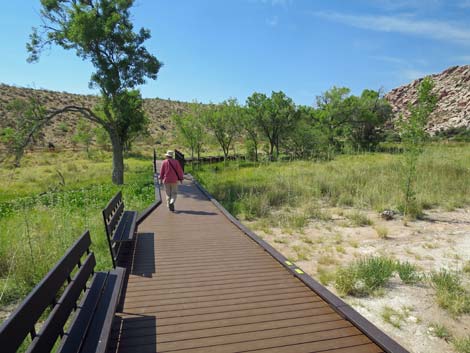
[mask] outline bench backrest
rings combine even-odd
[[[94,255],[89,249],[91,244],[90,234],[87,230],[72,246],[54,267],[41,281],[3,324],[0,328],[0,348],[2,352],[16,352],[26,338],[30,333],[32,341],[27,352],[49,352],[53,347],[58,337],[64,335],[64,328],[71,313],[76,307],[81,294],[85,290],[88,279],[93,275],[96,262]],[[36,331],[37,324],[44,314],[47,308],[52,309],[38,331]]]
[[[103,210],[103,217],[105,225],[106,233],[108,240],[109,247],[113,263],[113,267],[116,267],[116,263],[118,255],[118,245],[112,241],[113,235],[119,223],[119,221],[124,211],[124,204],[122,198],[122,193],[120,190],[110,201],[107,206]]]

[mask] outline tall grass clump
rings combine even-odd
[[[363,258],[355,261],[349,265],[341,268],[337,271],[335,281],[335,287],[340,295],[365,296],[373,295],[379,293],[378,291],[384,287],[395,273],[398,273],[403,282],[408,283],[415,283],[410,279],[418,279],[417,269],[411,265],[406,263],[402,263],[386,257],[381,256]]]
[[[34,174],[39,167],[37,185],[30,185],[23,191],[25,175],[23,168],[13,171],[15,174],[9,182],[10,191],[0,201],[0,306],[19,301],[29,292],[63,255],[68,247],[88,228],[92,236],[93,249],[97,259],[97,269],[110,268],[111,263],[101,212],[109,200],[118,190],[122,190],[125,204],[130,209],[143,210],[154,200],[154,194],[151,162],[146,163],[129,159],[130,168],[126,185],[119,187],[109,183],[109,174],[104,181],[99,178],[93,180],[93,175],[101,175],[101,163],[89,163],[87,169],[91,173],[77,172],[78,177],[83,178],[77,181],[71,176],[64,174],[65,185],[52,184],[47,186],[42,179],[42,166],[28,165],[24,167]],[[0,169],[0,173],[8,173],[8,170]]]
[[[459,353],[470,353],[470,335],[467,336],[462,338],[455,338],[452,342],[455,350]]]
[[[430,277],[431,284],[436,289],[436,298],[438,305],[449,312],[452,316],[457,316],[470,313],[470,292],[463,287],[461,277],[458,273],[449,271],[445,269],[443,269],[438,272],[433,272]]]

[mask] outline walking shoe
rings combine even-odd
[[[175,210],[174,205],[175,204],[169,204],[169,210],[173,212]]]

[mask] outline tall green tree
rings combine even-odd
[[[345,102],[349,116],[346,123],[347,127],[346,132],[347,138],[355,149],[370,150],[374,149],[382,139],[384,131],[384,127],[386,123],[391,121],[392,115],[392,109],[389,103],[383,97],[380,92],[367,89],[362,92],[361,97],[352,96],[348,97]]]
[[[246,135],[246,140],[248,143],[250,148],[252,148],[254,160],[258,162],[258,152],[259,146],[260,136],[259,128],[256,122],[256,116],[257,112],[254,110],[247,107],[243,107],[241,112],[240,119],[241,125]]]
[[[350,116],[351,110],[350,102],[346,101],[350,94],[350,89],[346,87],[332,87],[331,89],[316,97],[316,120],[328,140],[329,148],[331,150],[341,150],[342,144],[344,140],[344,132],[346,129],[348,120]]]
[[[90,157],[90,146],[92,142],[94,136],[92,128],[90,124],[86,122],[82,119],[80,119],[76,127],[75,133],[72,137],[72,141],[76,143],[84,145],[86,150],[87,156]]]
[[[401,139],[404,146],[404,164],[403,173],[404,177],[403,188],[404,200],[403,211],[406,218],[414,218],[420,214],[421,210],[417,202],[416,197],[417,170],[416,168],[418,160],[424,149],[428,136],[426,130],[426,126],[430,115],[434,110],[438,101],[437,95],[432,91],[434,87],[434,82],[431,77],[426,77],[421,82],[418,89],[418,96],[416,105],[408,104],[409,117],[405,118],[401,115],[398,125]]]
[[[239,131],[239,121],[241,113],[241,109],[236,99],[228,99],[220,104],[213,106],[205,112],[205,121],[207,129],[212,133],[222,149],[224,154],[224,158],[226,159],[233,142]]]
[[[34,27],[27,48],[30,54],[28,60],[33,62],[38,60],[42,49],[55,44],[67,50],[73,50],[79,57],[92,63],[95,70],[91,76],[89,85],[100,89],[101,99],[99,106],[92,110],[76,106],[68,106],[55,111],[48,112],[47,117],[48,121],[61,112],[79,112],[86,118],[102,126],[108,133],[111,141],[113,154],[113,168],[112,179],[115,184],[124,183],[124,169],[123,152],[125,144],[143,130],[147,122],[142,106],[142,99],[136,87],[145,83],[146,79],[155,79],[162,64],[153,55],[149,53],[143,44],[150,36],[149,30],[142,28],[136,32],[130,18],[130,9],[135,1],[132,0],[41,0],[41,8],[40,12],[42,23],[40,30]]]
[[[315,124],[314,116],[315,112],[312,107],[302,106],[298,106],[298,112],[299,116],[295,123],[288,131],[283,146],[286,154],[290,155],[293,158],[324,158],[323,153],[328,144],[321,130],[317,124]]]
[[[269,98],[265,95],[260,93],[253,93],[247,100],[247,106],[253,115],[257,125],[264,136],[269,142],[269,156],[271,160],[276,159],[279,155],[279,148],[282,141],[287,135],[289,129],[294,125],[298,115],[294,104],[291,98],[287,97],[283,91],[273,92]]]
[[[172,118],[176,126],[177,131],[184,144],[191,150],[191,158],[194,158],[194,154],[196,154],[199,160],[202,147],[205,141],[206,133],[203,121],[203,112],[205,108],[199,103],[192,103],[189,111],[181,114],[172,115]]]

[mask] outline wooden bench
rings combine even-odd
[[[76,352],[105,352],[111,330],[112,323],[119,298],[125,272],[125,268],[117,268],[107,272],[93,272],[96,262],[94,254],[90,250],[91,241],[89,231],[82,235],[55,266],[41,281],[5,322],[0,326],[0,350],[4,353],[16,352],[21,345],[27,346],[27,352],[50,352],[54,347],[55,352],[67,353]],[[29,333],[31,337],[31,342],[25,341]]]
[[[124,211],[124,204],[122,200],[122,194],[120,190],[110,201],[107,206],[102,211],[109,246],[114,267],[115,267],[118,259],[121,243],[133,241],[137,226],[137,211]]]

